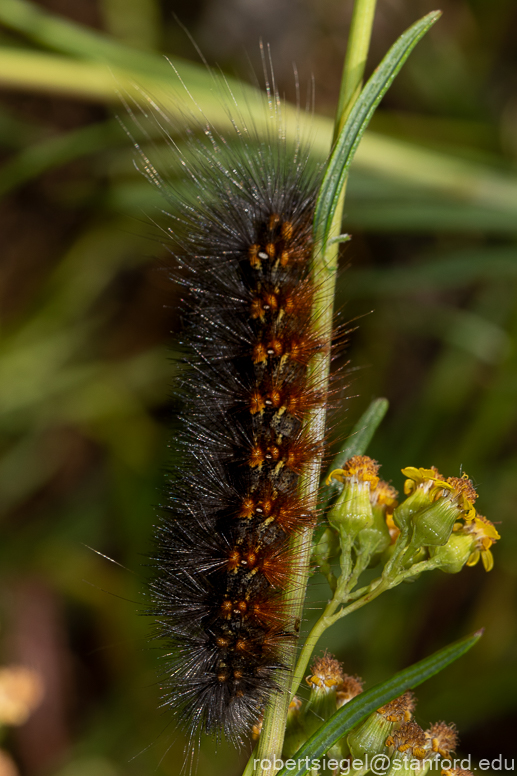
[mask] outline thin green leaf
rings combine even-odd
[[[325,254],[332,223],[354,154],[376,108],[416,44],[440,16],[442,12],[436,11],[425,16],[406,31],[391,48],[367,83],[354,105],[332,152],[316,205],[314,224],[316,240]]]
[[[298,767],[294,770],[284,767],[277,776],[303,776],[311,771],[306,765],[319,758],[368,715],[408,690],[414,688],[441,671],[468,651],[481,638],[482,630],[471,636],[460,640],[436,652],[431,656],[396,674],[389,680],[358,696],[340,709],[315,733],[293,757]]]
[[[382,421],[389,407],[389,403],[387,399],[383,398],[379,398],[372,401],[367,409],[358,420],[353,429],[345,444],[334,458],[327,472],[325,479],[326,480],[330,473],[336,469],[342,468],[348,459],[355,455],[362,455],[366,450],[378,427]],[[340,489],[343,487],[341,483],[333,480],[331,484],[326,489],[320,507],[324,508],[328,502],[335,488]]]
[[[360,455],[364,454],[379,425],[383,419],[389,407],[389,403],[387,399],[383,398],[379,398],[372,401],[367,409],[363,414],[355,425],[352,432],[343,447],[333,460],[328,473],[337,468],[341,468],[348,459],[355,455]]]

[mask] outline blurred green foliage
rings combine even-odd
[[[1,203],[0,502],[3,517],[0,574],[3,662],[25,662],[41,670],[47,685],[46,702],[27,724],[5,739],[24,775],[119,776],[154,773],[177,774],[183,745],[166,713],[157,712],[156,653],[148,634],[142,581],[171,429],[170,385],[175,372],[170,329],[178,330],[178,291],[167,279],[168,256],[161,242],[164,201],[134,167],[135,151],[115,116],[120,115],[136,138],[168,168],[171,152],[152,122],[149,137],[125,114],[121,99],[146,107],[149,95],[174,117],[167,129],[179,143],[197,104],[216,126],[227,127],[226,88],[204,67],[171,13],[184,20],[210,62],[220,62],[242,105],[246,102],[260,130],[263,114],[255,87],[238,84],[233,73],[246,71],[240,49],[255,57],[259,35],[271,43],[280,92],[294,98],[291,58],[298,60],[302,85],[314,71],[317,113],[311,119],[286,109],[287,133],[306,123],[316,158],[326,157],[351,4],[334,0],[245,4],[235,0],[209,0],[188,5],[170,0],[78,0],[67,3],[2,0],[0,7],[0,183]],[[340,321],[361,319],[349,346],[351,395],[333,417],[337,437],[346,435],[373,396],[387,396],[391,408],[369,451],[383,464],[382,475],[401,488],[400,467],[437,465],[448,476],[465,469],[480,487],[479,510],[496,523],[503,538],[495,550],[496,567],[487,578],[480,566],[452,578],[439,573],[395,591],[335,628],[324,644],[371,684],[455,638],[485,625],[485,638],[468,656],[421,689],[418,722],[454,718],[460,729],[464,749],[479,758],[511,753],[517,713],[516,563],[517,437],[517,104],[513,95],[517,70],[517,9],[513,0],[446,0],[442,20],[411,58],[377,115],[353,165],[344,226],[354,237],[345,250],[337,298]],[[372,68],[403,29],[434,6],[429,0],[380,2],[373,43]],[[235,754],[210,742],[201,751],[199,771],[204,776],[241,772]],[[314,575],[308,614],[328,595],[323,578]],[[91,551],[90,546],[116,560],[123,569]],[[162,55],[166,51],[182,81]]]

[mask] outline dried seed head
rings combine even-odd
[[[416,698],[413,692],[407,691],[402,695],[378,709],[377,712],[387,719],[387,721],[401,723],[410,721],[416,705]]]
[[[307,683],[313,688],[319,688],[320,691],[327,692],[341,684],[343,680],[344,676],[341,663],[326,651],[323,656],[315,659],[311,667],[311,674],[306,679]]]
[[[386,740],[386,746],[393,747],[395,751],[405,755],[407,757],[412,757],[420,759],[424,759],[428,751],[428,747],[429,743],[423,730],[417,723],[410,721],[401,726],[398,730],[394,731]]]
[[[360,677],[344,674],[342,681],[340,683],[336,688],[337,706],[339,708],[347,703],[363,691],[363,681]]]
[[[433,724],[425,733],[427,739],[431,747],[432,751],[440,755],[441,757],[446,758],[455,750],[458,744],[458,735],[457,730],[454,724],[449,724],[442,721]]]

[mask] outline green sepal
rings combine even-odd
[[[432,503],[428,493],[422,487],[416,487],[414,491],[408,495],[406,499],[396,507],[393,513],[393,520],[396,526],[401,530],[407,529],[411,527],[413,518],[416,514],[425,509]]]
[[[314,685],[311,689],[310,698],[304,708],[303,723],[303,727],[307,734],[306,739],[321,727],[322,723],[330,718],[336,712],[337,708],[336,687],[328,688],[320,688]]]
[[[439,499],[423,510],[413,515],[412,519],[414,526],[414,530],[412,542],[415,546],[422,547],[438,546],[445,545],[451,536],[455,522],[457,521],[461,514],[460,510],[453,500],[446,496]]]
[[[435,559],[439,559],[439,568],[444,572],[453,574],[459,572],[466,564],[473,550],[475,542],[473,540],[472,536],[459,532],[453,532],[445,545],[430,548],[430,556]]]
[[[370,499],[370,482],[358,482],[348,478],[340,495],[328,514],[328,522],[342,535],[346,535],[352,540],[358,535],[361,530],[372,526],[374,521],[372,507]]]
[[[364,760],[367,754],[369,758],[385,751],[385,742],[391,731],[394,724],[378,713],[374,712],[360,725],[348,735],[347,740],[351,755],[355,758]]]
[[[286,730],[283,747],[282,755],[284,759],[290,758],[303,744],[307,739],[309,734],[305,729],[303,725],[303,708],[289,708],[287,717]]]
[[[391,545],[391,540],[389,530],[385,518],[385,507],[374,506],[372,509],[373,521],[372,525],[360,531],[357,537],[356,544],[360,552],[368,553],[370,557],[369,567],[377,565],[382,554]]]

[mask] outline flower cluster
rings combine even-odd
[[[332,471],[326,480],[338,493],[327,514],[328,524],[320,535],[313,552],[313,561],[328,580],[333,596],[309,635],[315,642],[327,627],[403,582],[415,580],[422,572],[438,569],[448,573],[458,573],[465,565],[473,566],[481,560],[487,572],[493,568],[492,547],[500,537],[495,525],[476,511],[477,491],[468,475],[445,477],[435,468],[405,467],[404,498],[399,501],[397,490],[379,477],[379,464],[364,454],[351,457],[341,468]],[[417,773],[423,776],[441,759],[445,762],[458,743],[455,726],[437,722],[424,731],[414,719],[415,697],[410,691],[375,711],[332,747],[327,754],[332,760],[369,761],[378,754],[391,761],[384,776],[394,776],[399,770],[406,776]],[[311,689],[309,700],[304,705],[299,700],[288,721],[284,755],[290,757],[339,708],[362,691],[362,679],[344,674],[340,663],[328,653],[313,663],[307,682]],[[381,565],[381,573],[363,586],[360,581],[363,571]],[[308,658],[303,649],[298,663],[306,667]],[[365,776],[367,770],[352,771],[353,776]],[[466,776],[452,772],[444,776]]]
[[[413,692],[409,691],[376,710],[360,723],[328,752],[328,757],[341,761],[348,759],[351,765],[354,761],[371,762],[376,755],[384,755],[390,760],[385,775],[394,776],[398,773],[424,775],[441,760],[447,762],[458,746],[458,735],[455,725],[439,721],[424,730],[414,719],[416,698]],[[303,704],[297,697],[291,705],[288,718],[286,739],[283,753],[286,758],[292,756],[314,731],[343,704],[362,692],[363,684],[362,678],[345,674],[341,663],[327,652],[322,657],[316,658],[311,667],[311,674],[305,679],[311,690],[309,700]],[[363,775],[352,768],[350,772],[357,776]]]
[[[430,556],[436,560],[439,568],[449,573],[457,573],[465,565],[474,566],[481,558],[485,569],[489,571],[493,566],[493,558],[490,548],[500,537],[494,525],[484,517],[477,513],[474,505],[477,498],[477,492],[468,476],[444,478],[435,468],[427,469],[409,467],[401,471],[407,478],[404,489],[408,497],[394,512],[393,520],[401,529],[411,524],[413,529],[412,542],[414,546],[427,548]]]
[[[378,477],[379,464],[366,456],[354,456],[340,469],[334,470],[329,476],[327,483],[333,480],[342,484],[343,488],[328,515],[329,524],[348,544],[352,543],[355,553],[369,553],[371,565],[382,560],[387,561],[393,553],[395,545],[405,544],[404,564],[406,568],[433,558],[433,566],[449,573],[457,573],[464,565],[473,566],[481,559],[485,569],[489,571],[493,566],[492,546],[500,537],[493,523],[476,512],[475,504],[477,493],[472,482],[467,475],[445,478],[434,466],[428,469],[408,467],[401,471],[407,478],[404,487],[405,498],[399,505],[396,490]]]

